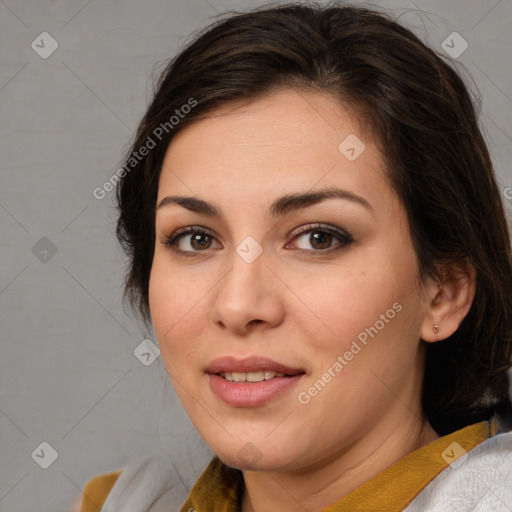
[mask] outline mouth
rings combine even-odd
[[[292,377],[290,376],[301,374],[305,372],[298,371],[293,373],[289,373],[277,372],[269,370],[260,370],[262,371],[242,372],[220,372],[216,374],[230,382],[241,383],[250,382],[254,383],[258,382],[271,380],[275,378]]]
[[[245,407],[262,405],[292,389],[306,373],[303,368],[288,366],[270,359],[261,357],[252,357],[244,359],[237,359],[229,355],[212,361],[205,370],[208,375],[212,391],[225,402],[232,406]]]
[[[206,373],[220,376],[230,382],[260,382],[264,380],[271,380],[275,378],[288,377],[305,373],[303,368],[289,366],[267,358],[258,356],[241,359],[237,359],[232,356],[225,356],[216,359],[209,364],[205,369]]]

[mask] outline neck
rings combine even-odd
[[[290,472],[254,471],[244,471],[244,491],[241,512],[256,512],[272,510],[286,510],[291,512],[309,510],[320,510],[340,500],[408,454],[440,437],[426,420],[419,421],[416,416],[408,414],[409,422],[403,422],[398,425],[387,425],[380,423],[352,445],[331,456],[318,461],[314,465]]]

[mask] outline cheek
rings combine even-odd
[[[418,306],[415,293],[411,291],[415,279],[414,266],[410,261],[403,268],[394,257],[383,258],[383,252],[375,253],[346,264],[351,271],[332,272],[330,280],[322,282],[308,278],[304,283],[302,297],[306,297],[305,302],[316,315],[308,314],[312,321],[306,326],[304,316],[297,318],[307,336],[311,359],[315,361],[315,373],[323,373],[334,365],[340,355],[343,359],[343,374],[353,382],[369,377],[374,384],[375,378],[368,369],[393,374],[404,370],[401,364],[404,360],[409,364],[414,358],[417,344],[412,342],[418,335]],[[341,384],[341,378],[333,388]]]
[[[333,338],[346,340],[355,337],[366,328],[371,326],[380,319],[380,315],[391,309],[388,316],[393,318],[396,311],[392,309],[393,304],[399,300],[401,296],[400,288],[386,279],[386,273],[384,268],[370,262],[362,267],[370,269],[355,271],[349,273],[340,271],[338,278],[333,271],[328,281],[320,284],[315,279],[304,282],[301,295],[310,310],[309,315],[313,317],[323,325],[323,330]],[[316,316],[310,314],[316,312]]]
[[[170,329],[175,321],[175,310],[173,306],[176,302],[175,297],[175,283],[172,283],[167,274],[163,272],[156,256],[150,273],[149,286],[149,303],[152,321],[156,335],[159,339],[162,333]]]
[[[206,286],[199,280],[190,279],[182,273],[172,271],[161,258],[155,257],[150,275],[149,286],[149,302],[153,327],[165,361],[176,361],[194,352],[196,336],[205,320],[200,321],[199,317],[204,314],[204,307],[201,303],[200,297],[204,297],[207,290],[202,290]]]

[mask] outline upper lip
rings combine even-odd
[[[223,356],[214,360],[206,367],[205,371],[210,374],[217,374],[221,372],[238,372],[243,373],[268,370],[289,375],[304,373],[303,369],[294,367],[290,367],[265,357],[256,356],[239,359],[232,356]]]

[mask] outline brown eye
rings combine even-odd
[[[170,236],[167,239],[163,244],[168,247],[172,248],[175,252],[188,253],[201,252],[211,248],[214,238],[210,233],[203,229],[195,228],[188,228],[186,229],[179,229]]]
[[[325,227],[321,226],[306,226],[301,230],[299,234],[294,237],[294,243],[298,245],[299,250],[306,251],[311,253],[316,252],[330,252],[330,250],[338,250],[353,242],[353,238],[347,233],[333,227]],[[338,243],[337,244],[333,244],[337,239]],[[300,240],[300,244],[297,244],[297,240]]]

